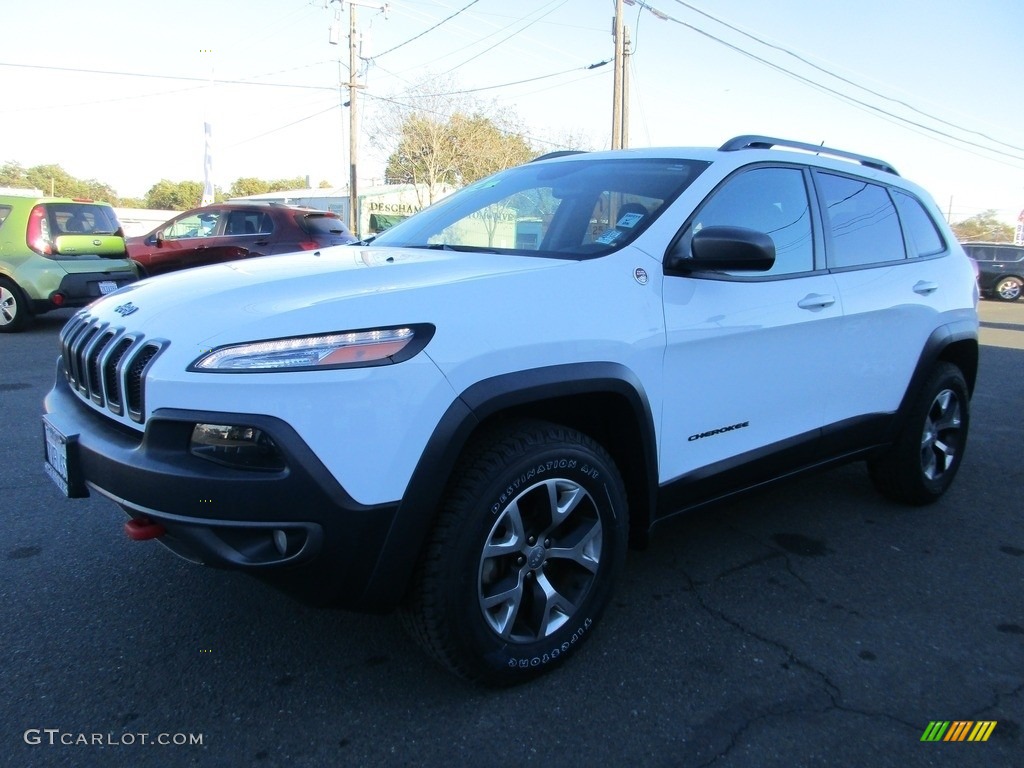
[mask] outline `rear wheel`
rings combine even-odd
[[[24,294],[18,286],[7,278],[0,277],[0,333],[7,332],[16,332],[24,329],[30,321],[31,317]]]
[[[997,298],[1003,301],[1016,301],[1021,296],[1022,286],[1022,282],[1020,278],[1014,277],[1007,277],[998,281],[995,287],[994,293]]]
[[[622,480],[610,457],[596,442],[574,430],[543,422],[523,421],[478,441],[456,470],[438,520],[417,571],[412,594],[402,613],[405,625],[429,654],[460,677],[503,686],[525,681],[558,665],[587,639],[609,599],[616,574],[624,561],[628,526],[626,500]]]
[[[922,505],[936,501],[950,486],[959,468],[966,445],[969,423],[969,398],[967,386],[962,373],[955,365],[943,362],[937,366],[918,396],[896,441],[889,449],[869,461],[869,471],[874,484],[883,495],[903,503]]]

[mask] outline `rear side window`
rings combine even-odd
[[[997,256],[996,249],[979,247],[976,246],[964,245],[964,248],[968,255],[978,261],[995,261]]]
[[[1024,260],[1024,248],[1004,247],[999,249],[999,255],[998,260],[1010,262],[1019,262]]]
[[[898,190],[894,190],[894,195],[906,236],[911,257],[917,257],[934,255],[945,251],[945,244],[932,218],[917,199]]]
[[[895,207],[885,187],[857,179],[818,172],[816,176],[820,188],[826,220],[831,230],[831,240],[828,258],[830,267],[839,268],[906,259],[906,254],[902,231]]]
[[[228,213],[227,223],[224,235],[242,235],[271,234],[274,229],[272,218],[267,212],[261,211],[239,210]]]
[[[2,227],[12,209],[10,206],[0,206],[0,229]]]

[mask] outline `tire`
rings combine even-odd
[[[0,276],[0,333],[8,333],[21,331],[27,327],[31,320],[31,316],[26,298],[20,288],[13,281]]]
[[[960,466],[967,441],[970,417],[970,402],[966,383],[961,370],[952,364],[944,362],[937,365],[909,411],[908,418],[894,444],[888,450],[868,461],[870,475],[876,487],[884,496],[899,502],[914,505],[924,505],[938,500],[950,486]]]
[[[613,584],[625,558],[628,526],[627,505],[623,482],[611,458],[595,441],[571,429],[540,421],[520,421],[478,440],[462,459],[453,476],[435,526],[418,566],[409,598],[402,611],[403,624],[429,655],[460,677],[491,685],[509,685],[527,681],[559,665],[588,638],[611,596]]]
[[[994,297],[1002,301],[1015,301],[1020,298],[1024,283],[1020,278],[1011,276],[1000,279],[995,286],[993,293]]]

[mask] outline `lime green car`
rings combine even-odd
[[[83,306],[138,279],[137,269],[127,258],[123,231],[111,206],[105,203],[77,199],[0,195],[0,333],[24,329],[33,316],[58,308]]]

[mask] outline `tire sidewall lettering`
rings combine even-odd
[[[518,473],[499,493],[495,501],[490,507],[491,517],[496,516],[521,492],[542,479],[546,479],[554,472],[581,474],[586,478],[593,480],[600,480],[602,472],[591,463],[570,457],[562,457],[533,463],[527,468]]]
[[[517,656],[509,646],[505,648],[514,654],[508,657],[506,665],[509,669],[529,669],[543,666],[557,661],[576,647],[593,626],[593,620],[588,617],[574,630],[569,640],[556,644],[553,648],[542,651],[534,651],[530,656]]]

